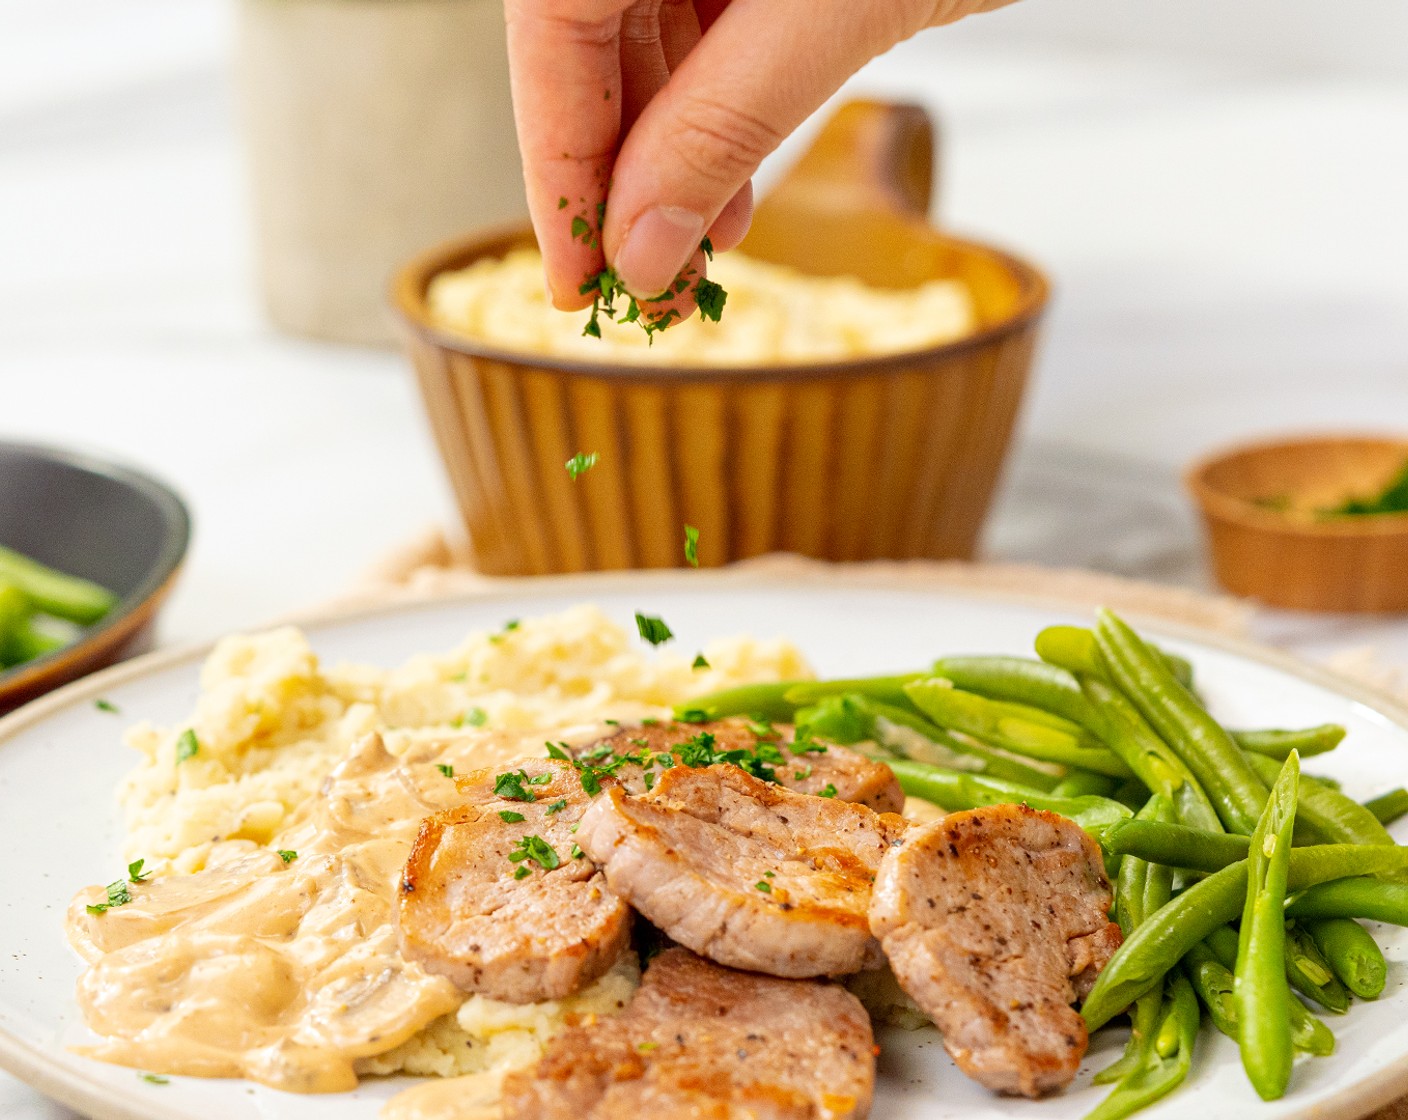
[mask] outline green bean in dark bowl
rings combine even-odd
[[[872,678],[759,684],[696,698],[676,711],[678,719],[702,723],[736,715],[795,724],[796,734],[848,745],[888,764],[906,795],[951,816],[1009,804],[1065,816],[1098,845],[1109,881],[1110,916],[1123,936],[1080,1000],[1080,1017],[1089,1032],[1128,1020],[1132,1028],[1123,1055],[1093,1079],[1114,1087],[1085,1120],[1120,1120],[1173,1092],[1190,1077],[1202,1024],[1237,1041],[1247,1080],[1260,1098],[1273,1101],[1295,1091],[1296,1061],[1332,1054],[1336,1036],[1324,1016],[1353,1016],[1355,1001],[1376,999],[1384,991],[1389,967],[1366,921],[1408,926],[1408,849],[1396,843],[1386,827],[1408,812],[1408,790],[1392,789],[1358,803],[1330,779],[1301,773],[1301,763],[1336,749],[1346,736],[1343,726],[1231,730],[1204,705],[1190,663],[1148,641],[1112,612],[1101,610],[1092,627],[1052,626],[1035,637],[1036,656],[946,656],[927,669]]]
[[[190,519],[183,502],[169,487],[140,471],[93,456],[29,444],[0,442],[0,714],[78,677],[150,647],[156,613],[174,581],[189,541]]]

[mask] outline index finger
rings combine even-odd
[[[589,306],[592,298],[578,289],[605,266],[600,234],[606,196],[619,139],[621,116],[621,84],[619,46],[621,15],[631,0],[505,0],[512,93],[530,215],[543,256],[554,305],[567,311]]]

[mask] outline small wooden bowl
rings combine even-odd
[[[139,471],[81,454],[33,445],[0,442],[0,542],[48,565],[97,582],[120,596],[117,605],[69,646],[6,670],[0,669],[0,714],[77,678],[150,648],[156,614],[174,583],[189,541],[190,518],[180,498],[162,483]]]
[[[684,565],[683,525],[698,527],[700,564],[715,565],[776,550],[835,560],[971,556],[994,489],[1025,385],[1048,286],[1038,269],[997,249],[937,233],[927,223],[933,159],[932,124],[919,107],[860,102],[843,106],[792,172],[759,204],[744,252],[817,275],[851,275],[881,287],[909,287],[940,276],[962,279],[973,296],[979,324],[973,335],[930,349],[833,363],[749,368],[591,363],[502,351],[436,328],[429,315],[425,292],[435,275],[534,241],[527,227],[481,234],[433,249],[407,264],[393,283],[393,303],[481,572],[527,574]],[[574,482],[563,467],[574,453],[599,452],[599,465]]]
[[[1325,517],[1321,511],[1353,498],[1381,492],[1408,460],[1408,437],[1329,436],[1279,440],[1227,450],[1196,463],[1184,480],[1201,508],[1210,542],[1215,576],[1224,589],[1277,606],[1308,610],[1351,612],[1408,611],[1408,514]]]

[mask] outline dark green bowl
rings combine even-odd
[[[156,612],[173,584],[187,549],[191,518],[181,498],[166,485],[139,471],[84,454],[40,446],[0,441],[0,543],[53,567],[94,581],[118,594],[118,605],[70,646],[0,673],[0,714],[72,680],[151,647]]]

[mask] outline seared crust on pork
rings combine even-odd
[[[604,871],[609,888],[677,942],[718,963],[784,977],[838,976],[878,965],[881,958],[867,921],[872,885],[883,854],[904,834],[904,819],[838,800],[801,794],[759,780],[728,764],[696,769],[680,766],[663,772],[651,793],[630,797],[622,787],[607,788],[582,817],[576,841]]]
[[[793,1120],[858,1120],[868,1115],[875,1079],[874,1042],[869,1018],[857,999],[835,983],[771,978],[724,969],[674,947],[653,959],[633,1000],[621,1014],[569,1029],[554,1039],[537,1065],[510,1074],[503,1085],[504,1120]]]
[[[844,747],[820,740],[808,741],[800,753],[794,752],[795,730],[791,725],[759,723],[737,717],[702,723],[659,722],[624,728],[607,738],[569,749],[575,759],[589,762],[595,756],[619,757],[639,754],[642,750],[655,754],[672,751],[703,736],[710,736],[713,751],[745,750],[759,755],[759,762],[771,770],[780,785],[798,792],[816,794],[826,792],[840,800],[860,803],[879,812],[900,813],[906,799],[890,767]],[[634,795],[646,791],[644,768],[628,765],[615,770],[614,776]]]
[[[1071,1005],[1089,986],[1120,943],[1119,929],[1106,917],[1112,897],[1098,846],[1079,826],[1066,818],[1020,806],[1004,805],[953,814],[912,831],[884,858],[875,886],[870,922],[902,987],[942,1031],[946,1048],[963,1071],[991,1089],[1034,1097],[1070,1083],[1088,1044],[1086,1026]]]
[[[589,859],[573,857],[573,830],[589,801],[571,764],[535,758],[512,766],[478,771],[455,779],[466,804],[425,819],[403,873],[399,911],[400,946],[404,955],[468,991],[515,1003],[561,999],[608,971],[627,944],[630,927],[629,907],[607,889],[603,876]],[[535,799],[526,802],[495,794],[495,785],[501,773],[522,770],[519,786]],[[548,847],[559,865],[550,870],[522,854],[524,837],[536,837]],[[531,785],[531,779],[545,776],[546,784]]]

